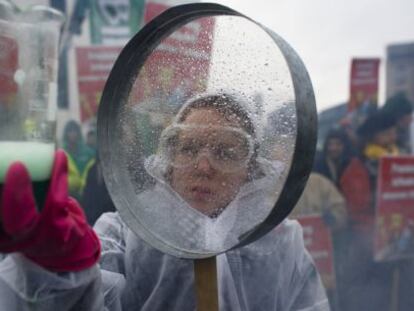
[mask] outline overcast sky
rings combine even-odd
[[[319,111],[347,100],[349,96],[349,86],[350,62],[353,57],[381,57],[380,96],[380,103],[384,101],[385,83],[385,62],[386,46],[393,43],[414,42],[414,0],[206,0],[202,2],[214,2],[226,5],[256,20],[274,31],[287,40],[302,58],[312,79]],[[41,0],[16,0],[24,3],[37,2]]]
[[[304,61],[312,80],[315,91],[318,109],[320,111],[347,100],[349,95],[350,62],[353,57],[381,57],[380,102],[384,100],[385,78],[385,60],[386,46],[393,43],[414,42],[414,0],[349,0],[345,1],[323,0],[215,0],[215,2],[228,6],[256,20],[279,34],[292,45]]]

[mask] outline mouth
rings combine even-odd
[[[210,188],[203,186],[193,186],[190,191],[195,199],[204,201],[210,199],[213,195],[213,193]]]

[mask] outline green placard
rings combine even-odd
[[[141,28],[143,21],[143,16],[145,4],[145,0],[91,0],[90,20],[91,32],[91,44],[118,45],[123,45]]]

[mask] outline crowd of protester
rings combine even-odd
[[[316,155],[314,168],[304,192],[292,216],[303,215],[310,213],[319,213],[327,226],[331,229],[333,239],[334,259],[336,278],[335,293],[328,292],[333,310],[349,311],[358,310],[413,310],[414,298],[410,293],[413,283],[414,261],[410,259],[385,262],[375,262],[373,254],[378,168],[380,157],[411,154],[410,137],[409,133],[413,109],[412,104],[404,94],[400,93],[389,98],[383,106],[374,110],[358,123],[350,126],[350,122],[343,122],[330,129],[325,139],[322,150]]]
[[[375,203],[379,160],[382,156],[407,154],[411,152],[409,129],[413,106],[403,94],[397,94],[387,100],[383,106],[371,112],[356,125],[343,122],[331,128],[325,139],[322,150],[316,154],[313,170],[303,193],[290,217],[294,217],[319,214],[332,233],[336,285],[327,289],[332,309],[341,311],[366,310],[410,310],[414,303],[414,299],[410,292],[413,281],[410,276],[414,273],[414,264],[412,260],[396,261],[384,263],[375,262],[373,258],[373,243],[375,223]],[[69,188],[71,195],[80,201],[89,222],[92,226],[102,213],[115,209],[104,183],[102,171],[96,151],[96,130],[87,131],[84,139],[80,125],[74,121],[69,121],[65,126],[62,143],[69,160]],[[397,286],[393,277],[397,267],[400,272]],[[394,299],[398,300],[398,308],[391,308]],[[399,287],[396,294],[394,286]]]

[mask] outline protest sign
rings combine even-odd
[[[374,256],[376,261],[386,261],[414,257],[414,157],[410,156],[401,156],[399,157],[387,157],[381,158],[379,167],[376,210],[376,226],[374,244]]]
[[[388,98],[399,92],[404,92],[410,101],[414,102],[414,41],[409,43],[397,44],[388,45],[387,50],[386,77],[386,98]]]
[[[320,216],[315,214],[316,215],[302,216],[296,218],[303,227],[303,231],[305,246],[311,255],[320,274],[324,284],[327,289],[331,289],[335,288],[335,272],[334,268],[333,245],[330,229],[325,224]]]
[[[351,66],[350,89],[350,99],[348,105],[348,110],[351,111],[357,109],[364,109],[364,106],[375,105],[376,107],[378,100],[379,71],[380,60],[377,58],[368,58],[366,59],[353,59]]]
[[[96,116],[99,102],[107,79],[115,61],[122,48],[117,46],[88,46],[84,47],[76,47],[76,53],[79,97],[80,105],[80,116],[82,123]]]
[[[11,97],[15,97],[17,90],[17,84],[15,81],[15,73],[18,67],[18,46],[16,40],[10,36],[0,35],[0,105],[7,105],[7,103],[11,103]]]

